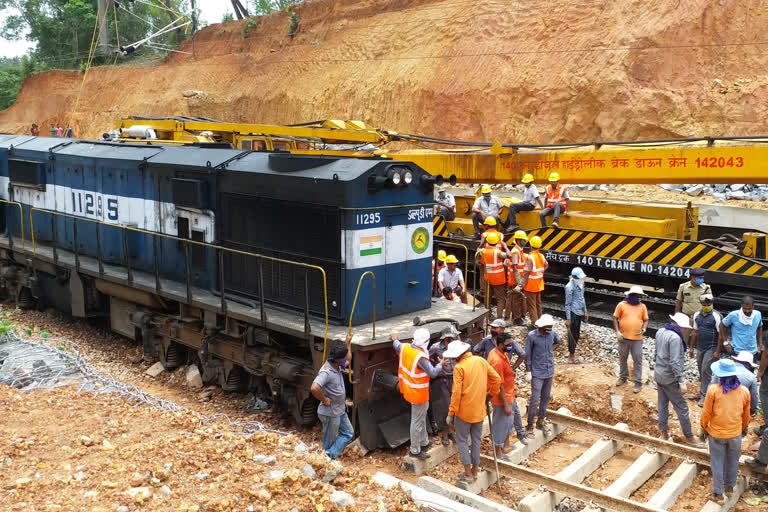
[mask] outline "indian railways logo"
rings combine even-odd
[[[411,246],[414,252],[418,254],[424,253],[428,247],[429,243],[429,234],[426,228],[420,227],[413,232],[411,240]]]

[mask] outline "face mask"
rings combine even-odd
[[[630,296],[629,298],[628,296],[627,302],[631,305],[639,305],[641,301],[640,297],[636,296]]]
[[[512,352],[513,350],[513,346],[511,345],[507,345],[504,347],[504,351],[507,352]]]
[[[544,334],[548,334],[552,332],[552,328],[548,327],[544,328],[543,329]]]
[[[442,193],[439,193],[439,197],[442,199],[444,199],[446,195],[444,192],[440,192]]]
[[[706,313],[710,313],[713,309],[713,307],[711,306],[702,306],[702,312]]]
[[[703,278],[696,278],[694,281],[694,283],[698,286],[699,286],[705,283]]]
[[[483,196],[486,202],[490,202],[491,198],[490,196]]]
[[[348,365],[348,361],[346,358],[338,362],[340,369],[346,369]]]

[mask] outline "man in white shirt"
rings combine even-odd
[[[445,260],[446,266],[442,268],[438,274],[438,286],[441,293],[445,287],[453,290],[454,294],[458,294],[464,301],[466,288],[462,271],[457,268],[458,260],[455,255],[448,255]]]
[[[446,193],[446,190],[444,186],[440,186],[438,189],[437,205],[435,206],[434,213],[436,215],[440,215],[444,217],[446,221],[451,221],[455,219],[456,213],[456,205],[454,196]]]
[[[508,232],[513,232],[519,228],[516,218],[516,213],[523,211],[529,211],[534,210],[537,204],[540,209],[544,208],[538,189],[533,183],[534,177],[530,174],[526,174],[523,178],[524,189],[522,201],[515,203],[510,203],[509,208],[509,213],[504,226]]]
[[[482,230],[480,226],[484,223],[485,219],[490,216],[495,218],[498,226],[502,226],[501,214],[505,206],[498,197],[491,195],[491,187],[488,185],[483,185],[481,189],[482,196],[477,199],[474,204],[472,210],[472,219],[474,227],[476,239],[480,239]]]

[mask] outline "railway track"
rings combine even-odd
[[[706,449],[699,449],[630,431],[624,423],[613,426],[574,416],[566,409],[547,412],[553,428],[548,434],[538,429],[527,447],[517,442],[508,456],[510,461],[496,460],[491,455],[481,455],[481,472],[477,481],[471,484],[456,484],[445,474],[443,462],[456,453],[455,444],[434,447],[428,461],[409,462],[407,457],[403,467],[421,475],[434,468],[441,468],[440,476],[421,476],[418,481],[419,492],[410,484],[401,485],[415,501],[432,502],[432,510],[471,510],[444,503],[435,503],[435,495],[473,509],[491,512],[551,512],[565,499],[569,498],[570,510],[574,510],[575,499],[582,503],[584,512],[595,509],[622,512],[658,512],[670,510],[699,510],[703,512],[724,512],[730,510],[748,488],[751,480],[768,481],[768,473],[755,471],[745,464],[745,455],[740,461],[738,482],[724,505],[703,499],[711,495],[711,481],[708,476],[696,481],[696,476],[709,471],[709,455]],[[562,438],[575,433],[587,436],[589,446],[569,463],[554,473],[532,468],[529,461],[539,458],[552,458],[551,450]],[[609,466],[625,447],[632,448],[637,457],[618,477],[610,481],[603,477],[595,478],[604,466]],[[527,483],[533,490],[517,502],[513,508],[482,495],[499,498],[521,482]],[[687,491],[701,497],[698,504],[676,502]],[[496,482],[497,471],[501,478],[501,486]]]

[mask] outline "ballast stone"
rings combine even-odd
[[[186,382],[188,386],[196,388],[202,388],[203,386],[202,379],[199,370],[196,365],[192,365],[188,367],[186,374]]]
[[[161,362],[156,362],[156,363],[152,365],[149,369],[146,370],[145,374],[149,375],[149,376],[154,378],[158,376],[163,372],[165,371],[165,369]]]
[[[349,506],[354,506],[355,502],[354,498],[349,494],[342,491],[337,490],[331,493],[330,500],[340,508],[343,508]]]

